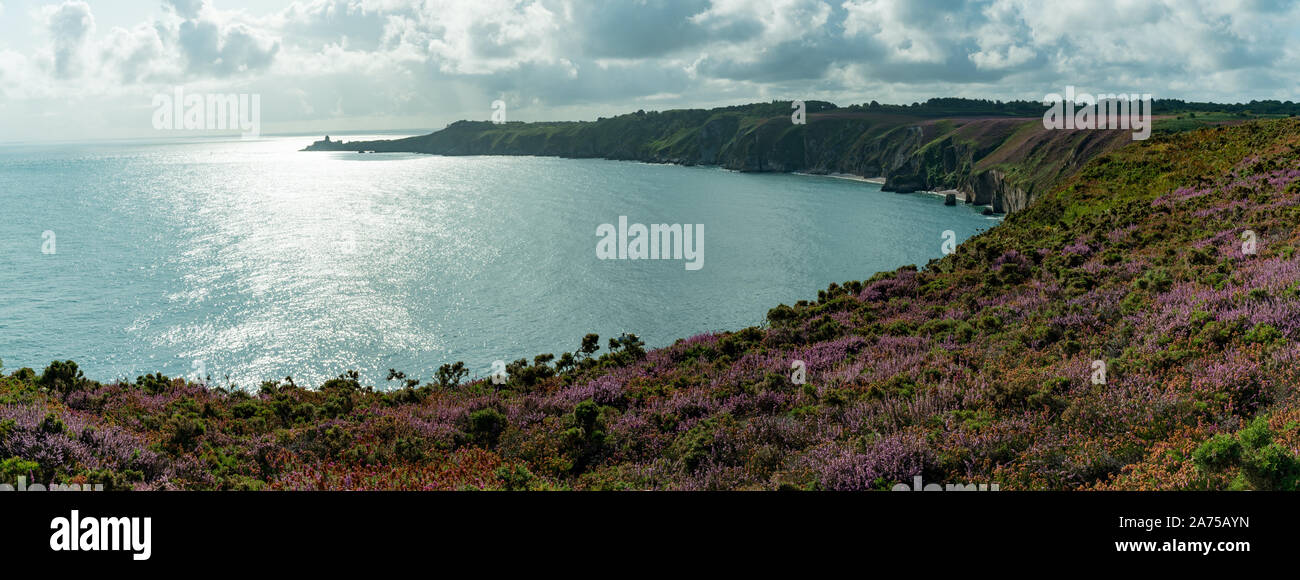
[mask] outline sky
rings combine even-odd
[[[154,97],[181,87],[189,94],[259,94],[262,134],[437,129],[459,119],[491,119],[494,101],[504,101],[509,120],[588,120],[638,110],[717,106],[784,99],[827,100],[843,105],[868,102],[905,103],[943,96],[1039,100],[1070,85],[1095,93],[1149,93],[1158,98],[1242,102],[1254,99],[1300,100],[1300,2],[1289,0],[1102,0],[1055,2],[1032,0],[311,0],[0,0],[0,142],[147,137],[154,133]]]

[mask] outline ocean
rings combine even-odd
[[[940,257],[946,231],[956,243],[999,223],[967,205],[945,206],[938,195],[885,193],[876,184],[818,176],[737,173],[716,168],[532,157],[445,157],[421,155],[300,152],[315,137],[273,137],[250,141],[206,139],[0,146],[0,354],[6,373],[27,365],[39,371],[53,359],[73,359],[91,379],[103,381],[161,371],[170,376],[210,376],[215,384],[256,388],[261,381],[293,376],[299,385],[313,386],[350,368],[360,372],[365,382],[383,388],[390,367],[427,381],[440,364],[463,360],[479,377],[488,375],[493,362],[575,350],[584,334],[636,333],[652,348],[697,334],[762,324],[770,307],[815,297],[825,286]],[[699,234],[684,249],[696,258],[617,259],[637,253],[616,248],[634,225],[675,224]],[[613,227],[616,254],[601,260],[596,248]]]

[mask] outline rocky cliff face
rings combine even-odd
[[[1006,174],[999,170],[994,169],[981,172],[972,176],[968,186],[962,189],[968,203],[980,205],[990,205],[995,212],[1008,213],[1021,210],[1028,206],[1031,197],[1022,187],[1008,183]]]
[[[362,142],[318,141],[305,150],[413,152],[447,155],[541,155],[580,158],[600,158],[694,165],[715,165],[746,172],[779,172],[840,173],[885,178],[884,190],[902,193],[956,189],[967,203],[991,206],[997,213],[1023,210],[1049,185],[1072,174],[1090,158],[1130,142],[1127,131],[1047,131],[1036,118],[957,118],[929,119],[900,114],[867,113],[830,108],[809,115],[807,124],[794,126],[788,116],[759,117],[732,110],[693,110],[627,115],[591,122],[565,123],[514,123],[458,122],[441,131],[408,139]]]

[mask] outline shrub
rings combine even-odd
[[[1300,490],[1300,459],[1279,444],[1273,442],[1273,433],[1265,417],[1258,417],[1235,435],[1220,434],[1201,444],[1193,453],[1193,463],[1200,472],[1209,474],[1238,469],[1240,473],[1236,487],[1247,487],[1259,490]]]
[[[291,418],[294,423],[308,423],[315,420],[318,414],[318,408],[310,402],[304,402],[293,407],[291,411]]]
[[[337,418],[345,415],[351,412],[354,407],[353,399],[346,394],[329,397],[321,408],[322,417]]]
[[[599,340],[599,335],[594,333],[589,333],[583,337],[578,353],[588,358],[600,349]]]
[[[40,424],[38,429],[41,433],[53,435],[62,434],[66,431],[66,426],[55,413],[47,413]]]
[[[1241,459],[1242,451],[1240,442],[1230,434],[1219,434],[1204,442],[1194,451],[1192,456],[1194,465],[1204,472],[1220,471],[1236,465]]]
[[[714,433],[717,427],[713,419],[701,423],[693,427],[688,431],[677,438],[672,444],[670,453],[681,461],[687,472],[694,472],[709,455],[714,439]]]
[[[987,314],[978,318],[977,325],[979,329],[990,332],[995,332],[1001,330],[1003,326],[1003,322],[1002,318],[994,314]]]
[[[501,434],[505,429],[508,423],[506,417],[498,410],[491,408],[484,408],[469,414],[467,431],[475,442],[488,446],[495,446]]]
[[[578,426],[582,428],[585,432],[590,433],[595,430],[596,421],[599,415],[599,409],[595,403],[591,400],[587,400],[581,402],[575,406],[574,413],[574,418]]]
[[[1046,346],[1054,343],[1063,337],[1061,329],[1054,325],[1048,324],[1035,324],[1032,328],[1028,337],[1030,340],[1029,344],[1034,344]]]
[[[34,370],[27,367],[23,367],[13,373],[12,376],[23,384],[33,384],[37,382],[37,376]]]
[[[774,327],[786,325],[798,319],[798,314],[796,310],[784,304],[781,304],[776,307],[769,310],[767,314],[767,319],[770,325]]]
[[[1247,331],[1243,338],[1244,342],[1251,344],[1255,343],[1262,344],[1271,344],[1282,339],[1283,335],[1279,330],[1272,326],[1267,324],[1259,324]]]
[[[128,491],[133,489],[135,482],[145,481],[145,476],[143,472],[133,469],[118,469],[99,469],[85,472],[86,485],[102,485],[105,491]]]
[[[531,483],[535,477],[533,473],[524,465],[517,464],[512,466],[500,466],[493,472],[502,482],[503,488],[507,491],[520,491],[529,489]]]
[[[253,400],[247,400],[236,404],[231,408],[231,412],[236,418],[245,419],[261,415],[273,415],[272,411],[261,401]]]
[[[435,376],[439,386],[445,389],[458,386],[463,379],[468,375],[469,371],[464,362],[458,361],[453,364],[443,364],[438,370]]]
[[[1246,479],[1255,489],[1266,490],[1281,490],[1294,491],[1300,487],[1300,461],[1288,450],[1275,443],[1271,443],[1254,451],[1244,458],[1242,470]]]
[[[50,389],[65,395],[83,387],[86,381],[82,372],[78,367],[76,363],[70,360],[60,361],[56,360],[46,367],[38,382],[40,386]]]
[[[1143,276],[1134,281],[1134,285],[1139,289],[1152,291],[1156,293],[1162,293],[1167,291],[1173,286],[1173,278],[1169,275],[1167,271],[1161,268],[1157,268],[1144,273]]]
[[[41,470],[40,465],[33,461],[25,460],[19,457],[10,457],[0,462],[0,484],[16,485],[20,476],[27,478],[30,484],[34,482],[33,478],[37,477]]]
[[[599,456],[608,437],[601,422],[601,409],[593,400],[585,400],[576,405],[572,417],[573,427],[564,432],[565,443],[574,458],[572,469],[576,472],[581,472]]]
[[[199,438],[206,433],[206,425],[203,420],[195,416],[177,413],[170,418],[164,426],[165,446],[169,451],[175,452],[192,451],[197,447]]]
[[[528,365],[526,359],[519,359],[507,365],[506,370],[511,382],[526,387],[532,387],[555,375],[556,371],[545,364],[550,360],[540,356],[535,358],[536,362],[532,366]]]
[[[170,379],[159,372],[154,374],[149,374],[142,376],[138,376],[136,380],[136,385],[140,387],[146,393],[150,395],[156,395],[165,391],[170,384]]]
[[[878,399],[895,398],[912,399],[916,393],[917,385],[909,373],[903,372],[894,375],[880,382],[871,384],[867,389],[867,396]],[[835,401],[831,400],[827,403],[835,404]],[[839,393],[840,398],[844,396]]]
[[[1235,336],[1240,332],[1242,325],[1239,321],[1216,321],[1208,322],[1201,331],[1192,341],[1193,346],[1200,346],[1208,344],[1213,344],[1221,346],[1226,345]]]
[[[1247,426],[1241,430],[1238,434],[1242,444],[1246,449],[1258,449],[1273,443],[1273,434],[1264,417],[1258,417]]]
[[[394,453],[399,459],[410,462],[417,463],[423,461],[426,456],[424,449],[418,440],[399,438],[394,443]]]
[[[1194,249],[1189,252],[1187,256],[1187,264],[1194,266],[1215,264],[1216,258],[1211,248],[1203,248],[1201,249]]]
[[[387,392],[386,394],[386,403],[392,406],[399,406],[411,404],[419,404],[423,399],[427,390],[407,387]]]
[[[823,316],[814,322],[810,327],[807,336],[807,341],[811,343],[830,341],[844,334],[846,330],[843,325],[836,320],[828,316]]]
[[[348,370],[338,376],[323,383],[320,389],[323,392],[350,393],[360,391],[361,387],[359,380],[359,373],[354,370]]]

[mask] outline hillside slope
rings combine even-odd
[[[509,383],[463,382],[461,368],[447,365],[427,384],[394,373],[399,387],[384,393],[362,385],[348,372],[312,391],[285,381],[266,382],[256,394],[208,388],[158,376],[142,377],[133,385],[89,382],[69,363],[55,363],[39,375],[26,368],[0,380],[0,477],[9,482],[21,473],[43,481],[104,482],[113,488],[354,489],[885,489],[918,476],[931,483],[999,483],[1003,489],[1295,489],[1300,478],[1300,255],[1300,122],[1284,119],[1161,137],[1100,155],[1034,204],[940,260],[830,287],[815,300],[773,308],[764,327],[693,337],[647,353],[633,336],[619,337],[603,351],[592,336],[574,353],[511,364]],[[805,384],[791,371],[795,360],[807,367]],[[1247,229],[1256,235],[1254,251],[1241,240]]]
[[[796,125],[791,120],[789,102],[699,110],[644,111],[591,122],[523,123],[458,122],[429,135],[387,141],[316,141],[306,151],[412,152],[445,155],[538,155],[719,166],[742,171],[840,173],[885,178],[885,191],[960,190],[968,203],[989,205],[997,212],[1019,211],[1051,184],[1074,173],[1091,157],[1131,142],[1130,131],[1049,131],[1042,128],[1041,117],[977,116],[937,116],[906,108],[885,110],[835,108],[831,103],[810,102],[806,124]]]

